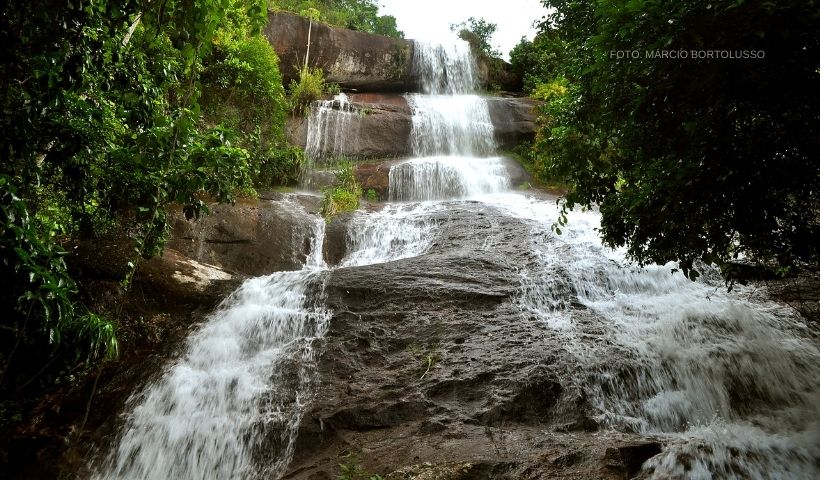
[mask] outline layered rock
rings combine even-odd
[[[358,113],[351,121],[356,124],[350,126],[348,133],[338,153],[350,158],[367,159],[400,158],[411,155],[410,136],[412,129],[412,112],[405,98],[400,95],[390,94],[350,94],[350,101],[354,111]],[[536,107],[538,102],[528,98],[518,97],[486,97],[490,115],[494,127],[496,144],[502,149],[511,149],[522,142],[533,140],[535,133]],[[289,121],[287,132],[291,143],[304,147],[308,144],[309,124],[312,117],[292,117]]]
[[[317,21],[310,26],[308,19],[286,12],[270,13],[264,33],[279,56],[282,75],[286,86],[291,80],[298,79],[298,68],[303,65],[307,48],[309,27],[311,35],[309,66],[322,68],[328,81],[339,84],[345,90],[360,90],[372,92],[387,91],[407,91],[412,89],[411,71],[413,54],[413,41],[330,27]]]
[[[438,232],[428,253],[387,263],[331,270],[323,283],[327,306],[334,312],[324,343],[318,370],[322,390],[302,424],[295,457],[286,479],[333,479],[346,452],[354,454],[362,467],[390,478],[553,478],[629,478],[640,464],[660,450],[658,442],[636,435],[598,432],[592,408],[578,387],[566,381],[566,372],[579,368],[559,337],[545,322],[523,318],[516,301],[522,283],[517,268],[535,264],[534,254],[525,248],[528,226],[473,201],[452,202],[434,217]],[[596,323],[595,314],[578,309],[578,322]]]
[[[319,207],[319,197],[274,194],[255,200],[241,200],[234,205],[212,205],[210,214],[198,220],[186,220],[180,212],[172,212],[172,236],[168,246],[198,262],[205,263],[230,271],[253,276],[268,274],[276,271],[299,270],[310,250],[310,240],[314,234],[311,228],[312,222],[310,212],[316,212]]]

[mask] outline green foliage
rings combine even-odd
[[[4,311],[0,349],[3,371],[2,395],[52,384],[66,371],[82,372],[96,360],[115,354],[118,348],[114,325],[76,302],[77,287],[66,270],[61,246],[114,233],[134,240],[132,254],[121,261],[129,267],[123,282],[126,287],[140,257],[149,257],[161,251],[167,230],[165,206],[179,202],[188,218],[206,213],[206,201],[232,202],[237,192],[248,191],[255,181],[270,183],[294,179],[302,155],[284,143],[283,129],[286,106],[275,54],[259,33],[267,18],[266,0],[142,1],[127,0],[78,2],[35,1],[1,6],[0,37],[7,51],[0,68],[0,168],[3,230],[0,272]]]
[[[375,189],[369,188],[365,193],[365,197],[368,201],[372,202],[376,202],[379,200],[379,196]]]
[[[489,57],[496,58],[501,56],[501,52],[491,44],[493,36],[497,29],[497,24],[489,22],[482,18],[477,19],[471,16],[468,20],[457,24],[450,24],[451,31],[458,32],[461,38],[471,44],[477,51],[482,52]]]
[[[348,211],[354,211],[359,208],[360,200],[363,194],[362,189],[355,176],[354,165],[351,161],[342,161],[338,164],[336,173],[337,183],[335,186],[325,188],[323,191],[324,195],[321,210],[322,215],[328,220],[337,214]]]
[[[397,29],[395,17],[387,15],[383,16],[378,15],[378,3],[374,0],[274,0],[271,5],[276,8],[305,16],[338,27],[399,38],[403,38],[403,33]]]
[[[538,84],[557,77],[567,66],[569,59],[567,44],[553,31],[541,31],[531,42],[524,37],[510,52],[510,58],[511,70],[522,77],[524,91],[528,93],[533,91]]]
[[[550,97],[542,110],[534,152],[549,173],[572,185],[563,207],[600,205],[603,238],[611,246],[627,245],[629,254],[640,262],[679,261],[683,272],[692,279],[699,274],[691,266],[699,260],[722,265],[741,256],[787,268],[796,265],[817,266],[820,255],[820,167],[815,155],[820,149],[820,96],[816,95],[820,49],[815,33],[820,17],[817,1],[760,2],[683,0],[678,2],[545,0],[544,5],[553,9],[540,34],[548,43],[531,58],[565,58],[561,65],[539,71],[530,60],[518,62],[533,75],[530,86]],[[765,58],[653,58],[651,52],[690,52],[694,50],[761,51]],[[566,79],[565,90],[543,87],[561,75]],[[527,47],[520,48],[518,57],[530,58]],[[618,52],[639,52],[634,56],[618,58]]]
[[[78,363],[117,356],[118,348],[114,326],[110,321],[87,311],[72,299],[78,288],[69,275],[63,257],[67,254],[54,240],[61,226],[46,217],[36,218],[31,215],[25,201],[18,196],[18,190],[8,175],[0,175],[0,224],[2,228],[0,239],[0,263],[4,269],[0,281],[0,307],[4,313],[0,331],[0,391],[3,397],[18,392],[32,384],[47,384],[76,367]],[[8,420],[0,417],[0,423]]]
[[[284,93],[277,57],[268,41],[260,35],[237,38],[226,32],[217,38],[211,53],[206,60],[202,75],[203,95],[202,102],[203,120],[210,125],[219,125],[235,134],[234,145],[245,149],[248,154],[248,171],[255,187],[295,183],[301,166],[301,153],[287,144],[284,137],[285,116],[288,106]]]
[[[369,472],[359,464],[356,455],[351,452],[339,456],[340,463],[338,464],[341,472],[337,477],[337,480],[383,480],[383,476]]]
[[[318,68],[301,68],[298,82],[294,80],[292,80],[289,88],[291,105],[292,112],[303,115],[306,114],[309,109],[311,103],[319,99],[326,91],[327,87],[322,69]]]

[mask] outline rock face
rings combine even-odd
[[[487,101],[491,120],[494,126],[496,141],[501,149],[511,149],[525,141],[531,141],[534,137],[536,130],[536,107],[540,105],[538,101],[525,97],[489,97]]]
[[[349,96],[356,112],[355,117],[349,120],[351,124],[346,130],[347,135],[335,155],[343,155],[349,158],[394,158],[410,155],[409,142],[412,125],[411,111],[405,99],[401,95],[368,93],[370,94],[353,94]],[[290,142],[304,148],[308,142],[310,117],[302,118],[291,117],[287,130]],[[328,115],[342,115],[331,111]]]
[[[318,369],[321,393],[303,420],[294,459],[286,479],[331,479],[337,477],[340,454],[353,453],[361,467],[389,478],[498,478],[521,479],[560,478],[629,478],[636,466],[658,451],[657,444],[640,436],[598,432],[587,401],[577,387],[561,380],[576,367],[555,332],[539,320],[523,321],[516,299],[521,283],[516,268],[534,263],[533,253],[525,248],[527,225],[471,202],[453,202],[433,218],[440,227],[429,251],[421,256],[380,264],[328,271],[324,284],[327,305],[334,313],[323,347]]]
[[[167,246],[199,262],[209,264],[230,271],[253,276],[268,274],[276,271],[300,269],[310,249],[311,228],[312,222],[309,212],[318,210],[320,201],[318,197],[275,194],[258,200],[241,200],[235,205],[212,205],[210,214],[197,221],[187,221],[180,212],[172,213],[172,238]]]
[[[410,136],[412,128],[412,113],[404,97],[394,94],[350,94],[350,100],[354,110],[358,113],[346,130],[348,134],[344,141],[342,150],[336,152],[349,158],[366,159],[379,159],[405,157],[411,155]],[[534,139],[536,128],[535,121],[536,117],[535,106],[539,103],[531,99],[518,97],[487,97],[490,116],[495,130],[495,139],[501,149],[511,149],[522,142]],[[290,142],[304,148],[308,143],[310,117],[304,118],[291,117],[287,131]]]
[[[413,45],[412,41],[330,27],[315,21],[312,26],[309,66],[322,68],[328,81],[337,83],[346,90],[360,90],[372,92],[387,91],[407,91],[412,89],[411,71],[413,54]],[[298,78],[298,69],[304,62],[308,38],[309,21],[305,18],[289,13],[271,13],[264,32],[280,58],[280,68],[286,85],[292,80]]]

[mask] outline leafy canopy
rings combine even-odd
[[[820,78],[820,5],[814,0],[755,2],[739,0],[657,2],[649,0],[543,0],[551,10],[534,44],[522,44],[513,52],[513,63],[528,75],[530,90],[549,92],[539,85],[560,82],[564,90],[548,99],[540,114],[540,130],[532,154],[540,160],[546,176],[558,178],[572,186],[564,207],[600,205],[603,239],[612,246],[627,245],[629,254],[640,262],[678,262],[690,279],[699,275],[692,267],[697,260],[718,263],[728,270],[731,261],[740,258],[773,263],[784,269],[802,265],[817,266],[820,253],[820,103],[817,89]],[[734,58],[706,57],[706,50],[734,52]],[[617,52],[637,52],[626,57]]]
[[[398,38],[403,38],[404,34],[398,30],[395,17],[388,15],[378,15],[379,6],[375,0],[273,0],[272,7],[302,15],[312,10],[318,13],[318,17],[311,15],[313,19],[325,22],[333,26]]]

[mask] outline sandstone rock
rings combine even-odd
[[[211,213],[195,221],[188,221],[178,212],[172,212],[172,236],[168,246],[199,262],[213,265],[225,270],[253,276],[267,274],[277,271],[300,269],[310,251],[310,240],[313,234],[312,223],[315,219],[299,202],[297,195],[280,196],[275,200],[240,200],[234,205],[210,205]]]
[[[389,173],[391,166],[397,163],[396,161],[386,161],[388,162],[370,163],[363,163],[356,165],[355,172],[356,177],[365,192],[372,189],[376,194],[378,200],[387,200],[389,197]]]
[[[337,83],[345,90],[380,91],[407,91],[411,89],[410,76],[413,54],[413,41],[331,27],[314,21],[311,31],[311,41],[309,63],[311,67],[321,67],[325,72],[326,81]],[[309,24],[307,19],[290,13],[281,12],[270,14],[264,33],[280,57],[280,67],[285,85],[298,77],[298,69],[304,62],[307,44]]]
[[[176,250],[166,248],[162,255],[154,257],[141,263],[138,269],[136,278],[141,284],[154,290],[159,294],[177,299],[184,299],[190,297],[196,298],[200,296],[213,297],[213,290],[219,285],[228,283],[233,285],[234,275],[212,265],[203,264],[186,257]]]
[[[488,97],[487,99],[490,116],[494,126],[496,141],[501,149],[511,149],[524,141],[531,141],[534,137],[536,129],[535,121],[537,115],[535,109],[539,102],[526,97]]]

